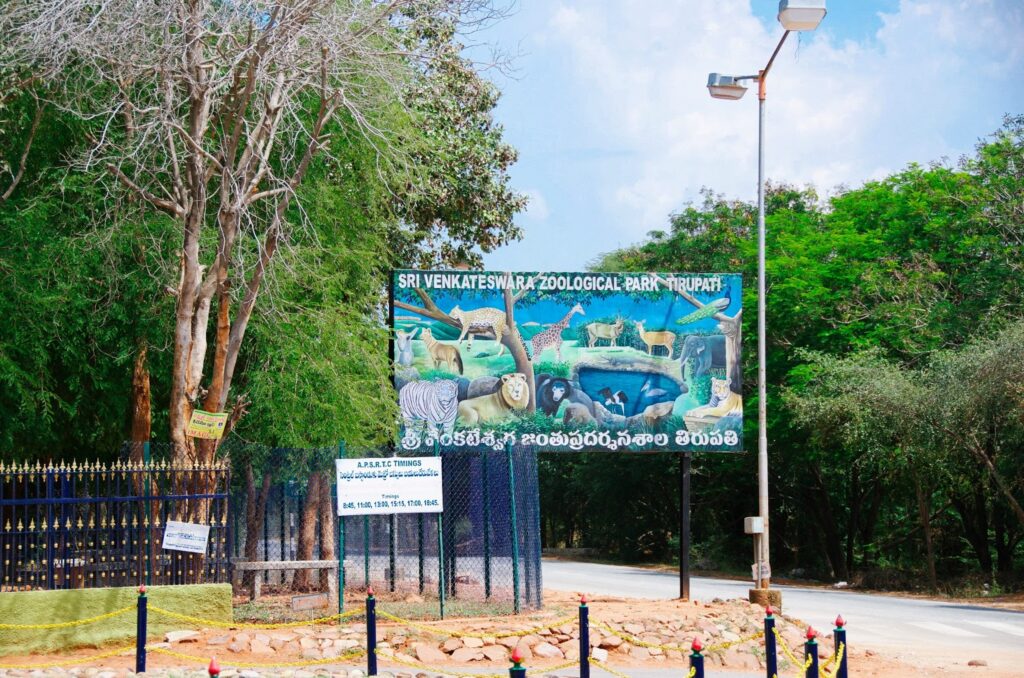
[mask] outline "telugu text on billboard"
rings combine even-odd
[[[400,445],[403,450],[431,451],[437,443],[447,449],[530,445],[542,450],[677,451],[741,451],[742,442],[741,349],[741,277],[737,274],[640,273],[523,273],[399,270],[392,281],[395,382],[402,418]]]

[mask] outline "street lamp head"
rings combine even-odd
[[[810,31],[816,29],[826,14],[826,0],[779,0],[778,20],[787,31]]]
[[[717,73],[709,73],[707,86],[710,94],[713,98],[720,99],[737,100],[743,97],[747,89],[745,85],[741,84],[735,76],[725,75]]]

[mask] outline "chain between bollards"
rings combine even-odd
[[[766,678],[773,678],[778,677],[776,639],[774,631],[776,621],[773,615],[773,608],[769,605],[765,611],[764,627]]]
[[[805,674],[805,678],[819,678],[818,644],[816,640],[817,633],[813,628],[809,626],[806,634],[805,651],[805,661],[806,665]]]
[[[376,646],[377,642],[376,615],[376,602],[372,587],[368,587],[365,612],[366,618],[367,646],[367,676],[377,676],[377,665]]]
[[[135,673],[146,673],[146,649],[147,627],[147,608],[148,600],[146,594],[146,586],[142,585],[138,587],[137,610],[137,631],[136,654],[136,662]]]
[[[692,642],[691,647],[692,652],[689,658],[690,662],[690,666],[693,674],[693,678],[704,678],[704,657],[701,653],[703,645],[699,638],[695,638]]]
[[[579,610],[579,646],[580,678],[590,678],[590,665],[589,661],[590,655],[589,624],[589,609],[587,605],[587,599],[585,595],[581,596]]]

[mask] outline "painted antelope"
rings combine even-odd
[[[588,344],[588,348],[592,348],[596,346],[597,341],[602,339],[609,340],[611,346],[617,346],[617,340],[624,328],[624,322],[622,318],[618,318],[614,324],[594,322],[586,326],[589,338]]]
[[[644,321],[634,321],[641,339],[646,344],[648,354],[653,356],[653,348],[656,346],[663,346],[669,351],[668,359],[672,359],[676,334],[669,331],[645,331],[644,326]]]

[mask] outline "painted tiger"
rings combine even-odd
[[[731,379],[724,379],[712,378],[712,391],[710,400],[708,404],[688,411],[687,416],[720,417],[731,415],[742,415],[742,396],[730,390]]]
[[[437,435],[440,427],[440,435],[452,435],[457,414],[458,398],[458,383],[454,380],[437,380],[435,381],[417,381],[411,382],[402,387],[399,393],[399,402],[400,410],[407,432],[416,433],[421,422],[428,440]]]

